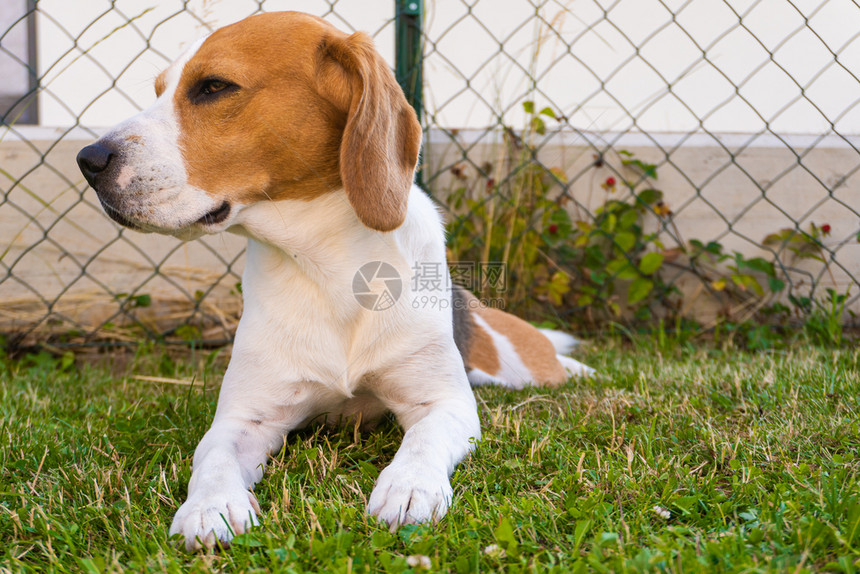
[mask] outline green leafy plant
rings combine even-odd
[[[815,343],[829,345],[841,345],[843,341],[843,321],[846,311],[846,302],[850,292],[846,290],[844,294],[839,294],[835,288],[826,288],[826,297],[817,297],[813,291],[806,295],[790,294],[789,301],[794,305],[796,313],[804,318],[805,332]],[[831,268],[831,263],[827,256],[828,250],[824,243],[824,239],[831,234],[831,226],[827,223],[818,225],[811,221],[807,231],[797,228],[785,228],[764,238],[763,243],[778,252],[784,250],[791,253],[791,260],[814,260],[823,264],[834,287],[838,284]]]
[[[834,344],[842,338],[836,327],[845,312],[845,296],[830,294],[823,301],[788,293],[793,309],[782,303],[789,279],[784,265],[776,265],[778,254],[786,249],[794,258],[818,260],[829,268],[822,239],[830,233],[830,226],[811,224],[808,231],[788,228],[767,236],[762,243],[774,252],[774,259],[727,250],[719,241],[683,240],[673,222],[673,212],[656,185],[658,166],[621,149],[614,160],[601,156],[591,165],[593,170],[611,169],[613,174],[599,177],[594,189],[603,197],[590,212],[573,203],[565,171],[542,164],[538,156],[544,137],[565,118],[548,107],[541,108],[529,99],[521,104],[526,117],[522,131],[505,126],[497,160],[477,167],[459,163],[450,168],[453,184],[445,199],[454,217],[448,225],[450,261],[498,262],[506,267],[507,279],[500,287],[482,281],[474,290],[482,297],[503,297],[509,310],[534,318],[546,317],[548,308],[594,326],[618,321],[646,326],[663,319],[676,323],[694,303],[701,289],[687,302],[666,270],[669,265],[696,275],[719,308],[717,319],[706,328],[722,323],[731,338],[739,334],[748,349],[771,348],[783,334],[779,328],[790,316],[811,320],[813,338]],[[664,245],[664,237],[672,237],[675,245]]]
[[[603,302],[610,315],[617,317],[621,315],[621,303],[616,295],[620,291],[626,291],[626,303],[634,310],[636,318],[645,319],[650,315],[647,305],[652,298],[666,293],[670,289],[662,281],[659,271],[665,261],[664,246],[659,240],[656,232],[646,232],[643,219],[662,200],[663,194],[658,190],[649,188],[634,195],[631,190],[632,201],[609,199],[595,211],[594,221],[577,221],[578,236],[574,240],[574,245],[582,247],[584,251],[578,262],[588,272],[576,291],[576,304],[583,306]],[[611,188],[614,178],[610,178],[603,184]]]
[[[573,224],[561,201],[550,197],[550,190],[561,174],[534,161],[535,148],[529,141],[532,135],[546,133],[546,122],[554,120],[555,116],[548,107],[535,113],[534,103],[529,101],[522,105],[528,116],[527,127],[521,136],[509,128],[504,131],[503,155],[496,165],[487,163],[479,168],[477,177],[469,178],[465,166],[456,165],[451,170],[456,187],[447,195],[447,203],[452,212],[459,214],[449,225],[449,260],[497,262],[506,267],[508,278],[503,287],[482,282],[478,290],[482,296],[504,295],[509,301],[525,301],[531,287],[537,284],[543,287],[543,295],[558,305],[568,289],[568,279],[556,269],[550,272],[546,262],[550,251],[572,232]]]
[[[830,224],[824,224],[819,226],[814,223],[810,223],[808,232],[794,228],[784,228],[777,232],[766,236],[763,241],[763,245],[777,249],[785,249],[792,253],[795,259],[812,259],[828,265],[825,255],[826,251],[822,239],[831,233]]]
[[[841,294],[837,293],[833,288],[827,288],[827,297],[823,299],[811,299],[812,308],[804,323],[805,331],[812,341],[818,344],[826,346],[841,346],[843,342],[843,319],[848,292]]]
[[[512,309],[529,312],[544,306],[585,308],[590,321],[620,318],[629,310],[638,321],[651,317],[651,304],[658,299],[664,299],[675,290],[663,282],[660,271],[665,261],[664,247],[655,231],[646,231],[645,218],[649,216],[662,217],[670,213],[663,203],[663,193],[652,186],[637,192],[633,183],[610,176],[601,183],[607,199],[594,213],[573,219],[569,196],[562,192],[567,178],[562,170],[545,166],[536,160],[538,148],[532,143],[535,135],[545,135],[548,124],[560,117],[548,107],[539,110],[531,100],[522,104],[527,117],[525,130],[520,135],[506,127],[503,149],[499,163],[482,165],[476,178],[471,178],[465,165],[456,165],[450,170],[456,186],[447,196],[448,207],[458,215],[449,226],[449,259],[453,261],[491,261],[505,264],[508,274],[504,296]],[[642,161],[625,151],[620,164],[646,178],[656,174],[656,166]],[[482,296],[500,295],[483,283],[479,291]],[[627,194],[615,194],[620,186]]]
[[[114,294],[116,300],[121,302],[129,308],[143,308],[150,307],[152,303],[151,295],[147,294],[131,295],[125,292]]]
[[[774,264],[761,257],[748,258],[739,252],[726,253],[722,244],[712,241],[706,244],[695,239],[691,240],[688,254],[692,263],[698,265],[699,271],[712,278],[709,285],[717,292],[725,291],[732,287],[742,292],[750,292],[760,297],[765,295],[765,285],[772,294],[782,291],[785,287],[785,282],[778,278]]]

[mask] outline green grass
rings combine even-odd
[[[80,357],[75,367],[44,355],[15,362],[0,361],[0,467],[0,570],[23,571],[256,571],[405,572],[423,554],[437,571],[751,571],[860,570],[860,488],[858,484],[860,351],[797,347],[778,352],[754,354],[701,346],[658,351],[650,345],[629,346],[609,340],[581,354],[602,376],[553,390],[533,389],[517,392],[481,388],[477,393],[485,436],[472,457],[461,464],[452,479],[456,499],[450,514],[436,527],[405,527],[393,534],[364,515],[364,506],[378,471],[393,457],[402,434],[390,420],[372,433],[356,434],[352,428],[306,430],[289,437],[287,448],[274,459],[257,491],[264,514],[261,527],[239,537],[232,549],[187,555],[166,537],[172,514],[185,495],[191,454],[213,415],[223,356],[193,353],[177,358],[149,348],[121,366],[90,366]],[[193,387],[138,381],[130,374],[195,379]]]

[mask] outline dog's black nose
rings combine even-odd
[[[115,154],[111,148],[102,143],[97,142],[82,149],[78,154],[76,159],[79,167],[82,173],[90,185],[95,188],[98,176],[106,170]]]

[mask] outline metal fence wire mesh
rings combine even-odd
[[[74,165],[74,154],[109,126],[152,102],[151,79],[201,33],[259,11],[298,9],[323,16],[342,29],[369,31],[393,67],[420,71],[404,89],[422,109],[426,134],[419,179],[448,212],[451,261],[504,262],[509,276],[502,294],[497,285],[475,284],[480,295],[506,297],[510,307],[534,317],[550,314],[575,323],[689,316],[709,327],[720,318],[785,320],[818,310],[852,324],[860,295],[860,81],[860,6],[852,0],[617,0],[445,0],[370,4],[353,0],[309,2],[160,2],[149,8],[137,2],[94,2],[70,10],[69,3],[0,0],[0,74],[11,80],[0,92],[0,179],[0,329],[15,345],[32,342],[121,344],[142,337],[217,342],[230,340],[241,306],[242,240],[227,235],[187,243],[123,230],[107,219]],[[424,17],[420,36],[395,31],[395,10]]]

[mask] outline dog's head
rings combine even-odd
[[[157,101],[148,109],[128,119],[79,153],[77,160],[83,174],[95,190],[107,213],[119,223],[143,231],[155,231],[188,238],[219,231],[232,225],[243,207],[261,201],[288,199],[308,200],[343,188],[359,219],[368,227],[386,232],[402,224],[421,140],[421,127],[393,76],[365,33],[344,34],[319,18],[295,12],[256,15],[217,31],[194,45],[155,80]]]

